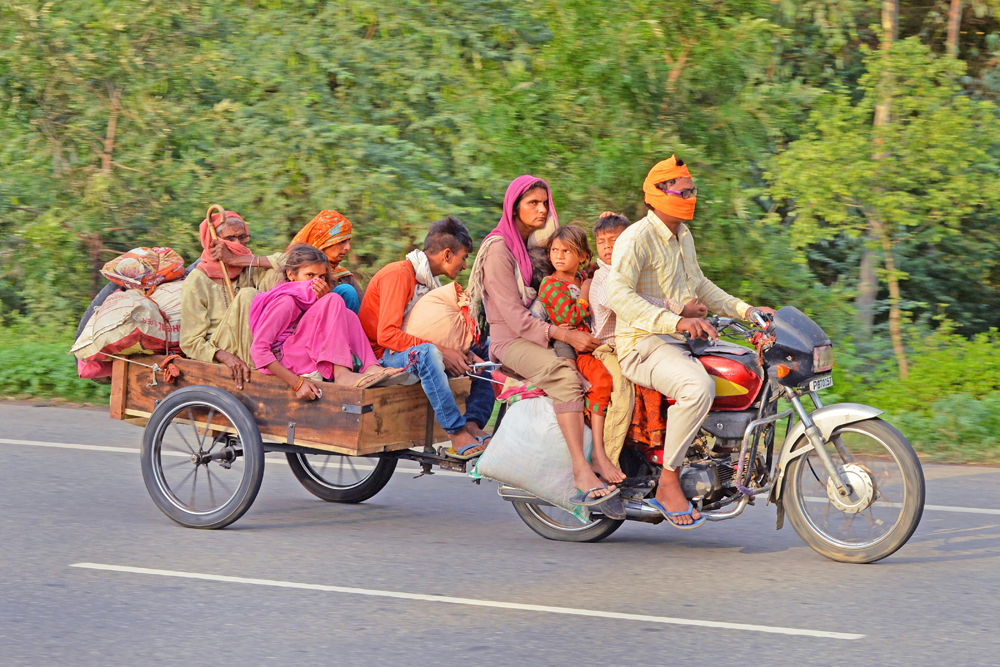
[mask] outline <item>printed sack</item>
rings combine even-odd
[[[181,315],[181,304],[183,285],[182,279],[160,285],[149,297],[159,308],[167,327],[167,345],[169,353],[179,352],[180,348],[179,344]]]
[[[149,248],[141,247],[129,251],[110,261],[101,270],[102,275],[110,281],[127,289],[138,289],[148,296],[158,285],[179,279],[184,276],[185,264],[183,258],[170,247],[157,247]]]
[[[70,350],[81,361],[108,361],[107,353],[122,356],[137,354],[156,354],[165,352],[168,335],[167,325],[156,304],[136,289],[111,294],[96,311]]]
[[[509,406],[500,426],[470,474],[474,478],[485,478],[500,481],[533,494],[575,515],[582,521],[586,521],[589,515],[587,508],[571,505],[568,500],[575,494],[572,463],[568,448],[557,422],[550,397],[523,399]],[[593,443],[591,429],[585,426],[584,437],[584,451],[589,460]]]

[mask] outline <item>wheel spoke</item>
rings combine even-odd
[[[216,412],[214,406],[212,409],[211,407],[206,420],[205,432],[203,437],[208,437],[211,432],[211,424],[213,419]],[[213,439],[212,445],[208,451],[209,453],[215,444]]]
[[[187,481],[193,475],[197,469],[197,465],[193,470],[186,475],[175,487],[175,496],[177,491],[179,491],[184,485]]]
[[[172,425],[175,429],[185,444],[188,448],[191,454],[195,454],[197,453],[188,441],[181,431],[179,426],[177,422],[172,422]]]
[[[197,424],[197,421],[191,408],[189,407],[187,410],[188,417],[196,439],[199,445],[199,451],[202,451],[203,447],[203,438],[199,432]]]
[[[195,468],[191,494],[191,500],[188,507],[195,508],[195,498],[197,482],[200,465],[195,467]]]
[[[207,464],[206,466],[206,471],[207,481],[209,492],[210,500],[212,504],[212,509],[217,507],[214,494],[214,490],[212,484],[212,473]]]

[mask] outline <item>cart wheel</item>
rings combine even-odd
[[[248,409],[228,392],[211,386],[192,386],[179,389],[164,399],[154,411],[145,429],[141,454],[142,473],[147,489],[156,505],[171,519],[187,527],[213,529],[225,527],[240,518],[251,506],[261,486],[264,469],[264,453],[260,432]]]
[[[287,460],[294,475],[308,491],[319,498],[329,502],[350,503],[360,503],[374,496],[389,482],[399,460],[394,456],[378,457],[350,456],[331,453],[323,454],[287,453]]]

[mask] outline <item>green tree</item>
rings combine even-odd
[[[830,92],[810,118],[813,129],[772,161],[769,176],[775,197],[794,201],[794,221],[791,228],[800,246],[844,233],[852,237],[872,236],[882,253],[881,277],[890,288],[890,321],[900,322],[901,313],[899,282],[907,276],[897,268],[896,256],[904,241],[915,238],[932,243],[960,232],[962,218],[994,208],[1000,198],[997,157],[1000,152],[1000,129],[993,104],[973,101],[963,94],[957,79],[965,72],[962,62],[936,56],[915,38],[909,38],[885,53],[868,56],[868,70],[859,82],[865,93],[859,102],[853,104],[847,91]],[[881,88],[886,72],[891,76],[891,122],[881,127],[872,126],[876,105],[884,99]],[[901,375],[905,375],[905,358],[901,356],[901,333],[897,325],[893,333]],[[872,160],[872,147],[877,145],[882,159]]]

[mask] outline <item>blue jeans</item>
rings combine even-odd
[[[400,368],[408,366],[411,352],[416,354],[416,367],[410,370],[419,376],[425,393],[435,413],[436,420],[447,433],[453,434],[463,429],[467,421],[476,422],[482,429],[492,416],[494,396],[490,383],[484,380],[472,380],[470,394],[466,402],[466,415],[462,415],[450,389],[442,355],[433,344],[425,343],[401,352],[385,351],[381,360],[383,366],[389,368]],[[488,345],[473,346],[473,352],[482,357]]]
[[[331,291],[341,296],[344,301],[347,308],[357,314],[360,308],[360,300],[357,292],[352,285],[344,283],[340,283]]]

